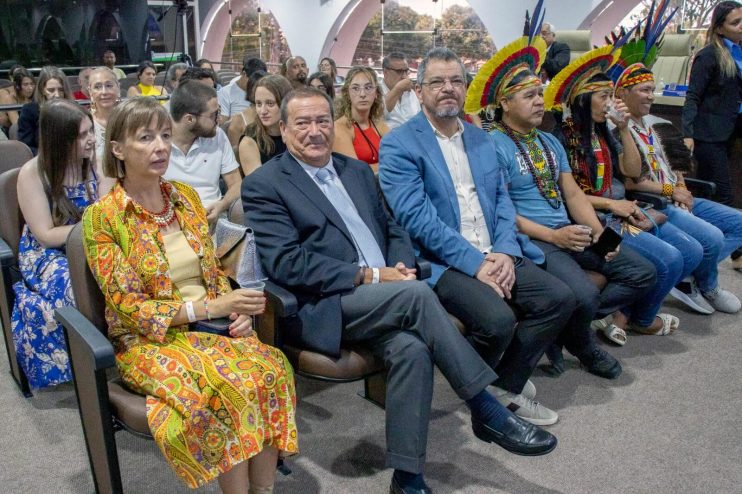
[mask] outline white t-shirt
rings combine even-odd
[[[252,105],[246,98],[246,93],[237,85],[238,77],[225,86],[220,89],[217,94],[221,115],[228,118],[240,113],[243,110]]]
[[[386,105],[384,105],[384,119],[390,130],[403,124],[420,112],[421,108],[418,98],[414,91],[405,91],[401,96],[394,108],[391,112],[387,111]],[[380,87],[385,98],[390,90],[386,85],[382,77],[380,80]]]
[[[210,138],[200,137],[195,140],[186,155],[173,143],[168,168],[164,176],[165,180],[176,180],[187,184],[193,187],[199,195],[204,207],[208,207],[215,202],[221,200],[222,196],[219,185],[220,177],[238,168],[239,166],[227,136],[221,128],[217,128],[217,135]]]

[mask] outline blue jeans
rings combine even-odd
[[[735,250],[742,245],[742,212],[716,202],[700,198],[694,200],[692,214],[680,208],[670,205],[663,212],[668,215],[668,222],[684,232],[698,242],[702,248],[702,259],[696,269],[692,272],[701,292],[708,292],[716,288],[718,281],[718,263],[727,257]],[[666,239],[660,226],[660,237],[674,245],[672,238]]]
[[[695,270],[702,258],[702,248],[696,240],[686,235],[676,227],[667,222],[659,227],[659,235],[666,237],[669,241],[659,238],[651,233],[641,232],[635,236],[628,233],[623,234],[623,244],[631,247],[654,264],[657,272],[657,280],[653,288],[640,301],[629,307],[622,310],[632,324],[645,327],[650,326],[659,311],[664,298],[677,283]]]

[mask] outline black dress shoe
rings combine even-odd
[[[495,429],[476,418],[472,416],[472,428],[476,437],[486,442],[493,442],[513,453],[528,456],[544,455],[552,451],[557,446],[557,438],[548,432],[513,415],[508,418],[504,427],[500,430]]]
[[[621,374],[622,368],[618,360],[608,353],[596,346],[593,350],[588,353],[578,356],[581,363],[587,371],[597,376],[609,379],[615,379]]]
[[[426,485],[422,488],[423,489],[410,487],[403,488],[398,484],[396,480],[393,475],[390,487],[390,494],[432,494],[433,491]]]

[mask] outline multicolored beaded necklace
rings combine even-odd
[[[647,158],[652,174],[657,178],[660,183],[669,183],[666,179],[664,172],[660,167],[657,158],[654,145],[654,134],[650,125],[647,133],[636,124],[636,123],[632,124],[632,128],[645,145],[648,151],[647,154]]]
[[[605,140],[602,136],[598,136],[594,130],[591,135],[591,145],[597,164],[595,181],[592,185],[592,194],[603,196],[606,190],[610,191],[612,182],[612,165],[610,153]],[[590,176],[589,171],[586,176]]]
[[[512,129],[501,120],[493,126],[507,135],[515,144],[527,166],[541,195],[553,209],[560,209],[563,200],[556,185],[557,168],[553,157],[542,137],[538,133],[536,129],[532,129],[528,134],[523,134]],[[536,142],[536,138],[541,144],[540,148]],[[528,151],[523,147],[524,142]]]
[[[164,204],[165,204],[163,210],[158,213],[152,212],[143,207],[153,218],[155,222],[160,228],[165,229],[176,220],[175,211],[169,196],[166,191],[164,186],[161,182],[160,186]]]

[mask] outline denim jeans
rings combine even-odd
[[[673,206],[668,206],[663,212],[668,215],[668,222],[696,240],[701,246],[703,251],[702,260],[693,273],[699,288],[703,293],[713,290],[718,285],[718,263],[727,257],[735,250],[742,245],[742,212],[716,202],[700,198],[694,200],[692,214],[680,208]],[[666,239],[661,226],[659,237],[675,245],[672,238]]]
[[[660,309],[663,300],[676,284],[695,270],[702,258],[702,248],[696,240],[686,235],[676,227],[667,222],[659,226],[659,235],[666,237],[667,241],[647,232],[641,232],[635,236],[628,233],[623,234],[623,244],[632,248],[654,264],[657,272],[657,280],[653,288],[647,293],[645,297],[635,304],[622,310],[632,324],[647,327],[651,325]]]

